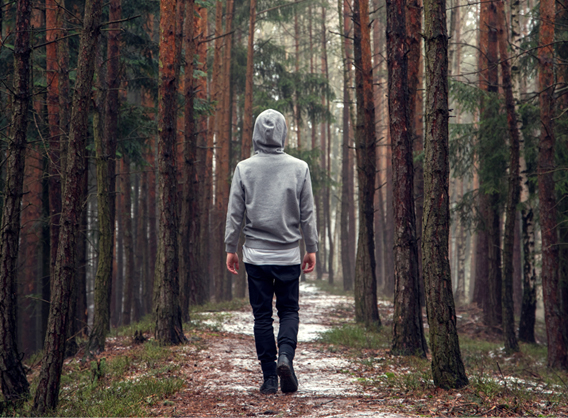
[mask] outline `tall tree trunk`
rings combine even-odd
[[[377,304],[376,273],[373,226],[374,222],[374,202],[376,167],[376,140],[374,124],[375,119],[374,114],[369,17],[367,1],[353,0],[354,52],[356,76],[357,116],[356,134],[359,196],[359,230],[354,284],[356,321],[371,325],[381,325]]]
[[[540,26],[538,55],[539,65],[539,98],[541,126],[537,172],[538,176],[538,192],[540,204],[540,220],[542,235],[542,275],[543,297],[548,345],[548,367],[553,368],[568,369],[568,361],[567,344],[563,335],[565,318],[561,316],[559,285],[559,258],[557,228],[557,203],[555,193],[555,184],[553,176],[555,171],[554,94],[554,52],[553,48],[555,25],[555,0],[540,0],[540,14],[541,22]]]
[[[387,0],[387,55],[388,77],[388,100],[390,133],[393,145],[392,163],[393,167],[393,207],[387,210],[394,210],[395,230],[394,263],[395,267],[395,286],[392,352],[398,355],[416,355],[425,357],[427,349],[423,331],[419,292],[418,253],[416,241],[414,202],[412,129],[409,117],[408,74],[406,31],[406,0]]]
[[[35,343],[34,339],[35,333],[33,317],[36,312],[34,308],[36,301],[26,296],[37,294],[36,283],[42,274],[41,267],[41,256],[42,202],[43,153],[37,146],[29,144],[26,150],[22,197],[20,207],[20,220],[21,228],[19,234],[19,245],[17,267],[18,294],[16,298],[18,302],[18,311],[16,315],[18,319],[17,333],[19,338],[18,347],[28,356],[35,351]]]
[[[231,130],[231,93],[232,89],[231,80],[231,68],[232,34],[225,35],[224,53],[222,75],[222,89],[219,138],[220,144],[218,150],[218,167],[217,196],[216,200],[219,223],[218,231],[219,243],[219,264],[222,277],[223,290],[222,295],[223,300],[232,300],[233,296],[232,291],[232,276],[225,267],[224,258],[224,221],[226,219],[229,196],[230,180],[230,152]],[[234,0],[228,0],[226,7],[225,32],[231,33],[232,27]]]
[[[182,318],[179,300],[179,290],[178,267],[179,262],[177,233],[178,229],[177,198],[177,179],[175,162],[176,130],[176,93],[177,87],[175,58],[176,54],[175,28],[176,22],[176,0],[162,0],[160,7],[160,46],[159,50],[160,70],[159,78],[158,161],[159,236],[154,285],[154,298],[156,326],[155,331],[156,340],[161,344],[179,344],[186,340],[182,327]]]
[[[249,23],[249,31],[247,51],[247,61],[245,81],[245,92],[244,103],[242,140],[241,157],[241,161],[249,157],[252,146],[253,120],[252,104],[253,96],[253,79],[254,75],[253,71],[254,67],[254,39],[256,16],[256,0],[250,0]]]
[[[124,153],[122,160],[122,201],[123,205],[122,210],[122,217],[124,228],[123,236],[125,264],[124,279],[124,286],[122,291],[124,300],[122,314],[122,325],[130,325],[134,295],[133,292],[135,278],[134,277],[134,256],[133,235],[132,212],[132,189],[129,157]]]
[[[193,79],[194,67],[193,60],[196,53],[196,44],[194,38],[194,0],[187,0],[185,6],[184,39],[185,43],[184,96],[185,100],[184,115],[184,132],[183,155],[182,180],[183,184],[180,223],[180,239],[184,242],[180,244],[180,300],[183,322],[189,322],[189,309],[190,295],[195,292],[196,279],[195,258],[193,254],[197,246],[196,240],[200,236],[196,232],[199,222],[192,221],[196,215],[194,202],[197,198],[197,194],[194,189],[196,185],[194,178],[197,174],[195,167],[196,138],[195,133],[194,104],[194,84]]]
[[[422,36],[422,0],[407,0],[406,5],[407,22],[406,29],[406,34],[408,45],[408,81],[409,101],[408,105],[410,126],[411,126],[410,135],[414,155],[423,154],[423,96],[422,87],[423,79]],[[421,158],[414,163],[414,179],[413,183],[414,191],[416,228],[415,226],[418,257],[418,276],[420,299],[420,305],[424,306],[424,282],[422,272],[422,256],[421,249],[422,223],[424,191],[423,164]]]
[[[198,243],[199,247],[196,252],[199,259],[198,271],[200,284],[199,288],[201,292],[197,293],[195,297],[195,304],[202,304],[209,300],[210,296],[209,281],[210,275],[208,270],[209,260],[208,256],[209,254],[209,204],[206,178],[208,169],[206,165],[207,153],[207,117],[203,114],[196,122],[198,135],[197,138],[197,159],[198,165],[196,168],[196,173],[203,173],[204,177],[199,183],[199,211],[200,233]],[[207,73],[207,23],[208,19],[207,14],[207,8],[199,6],[198,11],[199,19],[197,19],[196,30],[197,51],[200,58],[200,63],[199,68],[203,73]],[[207,81],[206,77],[202,77],[197,88],[197,97],[201,100],[207,100]]]
[[[484,122],[488,119],[492,118],[494,109],[486,102],[482,103],[479,148],[480,174],[480,212],[485,223],[481,235],[485,234],[487,241],[487,246],[480,245],[480,249],[487,251],[486,255],[478,253],[478,263],[486,264],[486,281],[482,295],[483,319],[486,326],[496,327],[502,324],[501,295],[502,291],[501,268],[500,211],[499,204],[499,193],[495,191],[489,192],[483,189],[489,180],[485,174],[489,171],[487,167],[489,156],[494,152],[491,128]],[[498,88],[498,59],[496,2],[491,2],[481,5],[480,29],[481,33],[480,48],[480,84],[482,89],[488,92],[493,96],[497,94]],[[478,276],[483,272],[484,268],[480,266]]]
[[[157,187],[156,176],[157,170],[155,158],[155,139],[151,141],[150,151],[148,157],[149,168],[148,175],[148,197],[147,201],[148,207],[148,250],[148,264],[147,287],[146,302],[148,313],[153,312],[153,294],[156,258],[157,254],[157,215],[156,217],[157,204],[156,191]],[[117,248],[118,246],[118,238],[117,240]],[[119,194],[116,195],[118,199]]]
[[[324,193],[324,212],[328,243],[329,241],[328,265],[327,263],[328,277],[328,283],[333,284],[334,280],[334,271],[333,266],[334,250],[331,226],[331,210],[330,206],[331,202],[331,185],[326,185]],[[327,45],[326,12],[325,7],[322,7],[322,73],[328,81],[329,79]],[[322,152],[323,158],[327,160],[326,166],[325,166],[328,179],[331,179],[331,136],[330,123],[326,122],[327,133],[326,149],[322,147]],[[329,97],[325,97],[325,104],[327,112],[330,113]]]
[[[104,122],[99,142],[95,144],[97,164],[96,168],[97,173],[98,213],[100,235],[98,252],[99,256],[95,281],[95,299],[93,328],[89,337],[89,350],[96,352],[104,351],[106,335],[110,328],[110,306],[112,286],[113,262],[116,202],[116,157],[119,102],[118,90],[120,85],[119,68],[119,48],[120,36],[119,23],[110,23],[107,35],[107,51],[106,98],[102,104],[104,108]],[[109,21],[116,21],[121,19],[121,0],[111,0],[110,4]]]
[[[373,79],[374,83],[373,87],[375,108],[375,125],[376,137],[379,143],[383,142],[385,138],[382,138],[383,126],[382,118],[384,113],[382,104],[383,92],[383,87],[381,84],[381,74],[383,61],[384,59],[381,52],[384,31],[380,21],[383,15],[380,12],[381,6],[379,0],[373,0],[373,6],[376,11],[375,21],[373,25]],[[385,267],[384,263],[385,257],[385,221],[383,192],[382,155],[382,146],[377,149],[377,189],[375,193],[375,202],[376,206],[375,221],[376,251],[377,273],[377,284],[378,288],[383,288],[385,283]]]
[[[86,138],[88,133],[88,117],[96,52],[100,30],[100,21],[102,6],[102,0],[88,0],[85,5],[84,24],[81,35],[74,96],[70,122],[69,139],[62,216],[63,220],[60,231],[47,333],[44,349],[44,354],[33,405],[32,413],[40,415],[55,408],[58,402],[59,388],[64,355],[69,306],[76,273],[75,262],[77,233],[81,212],[83,189],[82,177],[85,169]]]
[[[515,352],[519,350],[515,329],[513,298],[513,255],[517,214],[516,210],[520,197],[519,154],[520,140],[512,88],[511,73],[507,47],[506,17],[504,9],[503,0],[497,0],[497,15],[500,57],[502,73],[503,87],[505,95],[505,104],[509,131],[510,149],[510,155],[508,188],[503,248],[502,306],[503,316],[502,320],[505,348],[507,352]]]
[[[350,0],[344,0],[344,33],[347,35],[344,42],[349,84],[351,90],[353,77],[351,72],[352,60],[352,43],[350,39],[353,36],[351,22],[352,19],[346,17],[351,15],[352,7]],[[357,228],[356,223],[356,204],[349,204],[348,210],[349,212],[349,221],[348,240],[350,264],[352,266],[353,278],[356,261]],[[348,182],[348,191],[347,189],[348,202],[355,202],[355,176],[354,172],[356,163],[355,158],[355,153],[349,149]],[[349,142],[352,147],[355,120],[354,105],[349,93]]]
[[[89,336],[88,347],[89,352],[99,353],[104,351],[106,335],[109,329],[109,320],[110,312],[109,308],[112,265],[114,223],[111,223],[110,200],[115,198],[110,193],[109,160],[111,159],[108,153],[108,138],[105,134],[105,116],[103,109],[108,95],[105,72],[102,64],[103,58],[100,50],[97,58],[98,76],[99,82],[98,97],[96,101],[96,108],[93,118],[93,128],[94,134],[97,184],[98,224],[99,229],[97,270],[95,280],[93,327]]]
[[[535,243],[534,234],[533,211],[530,207],[522,211],[522,224],[523,246],[524,263],[523,264],[523,295],[519,325],[519,340],[528,343],[536,343],[534,331],[535,329],[537,300],[536,287],[536,282],[537,278],[535,266],[535,256],[534,249]]]
[[[206,236],[209,240],[210,249],[209,254],[210,261],[209,266],[214,292],[216,302],[223,300],[223,284],[225,275],[220,262],[217,261],[221,254],[222,242],[220,239],[220,234],[221,220],[218,216],[217,209],[213,204],[213,189],[217,190],[217,186],[219,182],[219,168],[218,164],[213,165],[213,160],[218,154],[217,149],[214,153],[214,148],[218,147],[219,135],[219,128],[221,116],[221,98],[223,93],[221,75],[223,38],[221,37],[223,29],[222,24],[223,7],[222,2],[218,0],[216,4],[215,17],[213,67],[210,88],[210,100],[216,103],[214,111],[209,117],[207,134],[206,181],[206,193],[205,202],[206,206],[205,210],[210,214],[210,232]],[[215,169],[215,184],[213,184],[213,173]]]
[[[349,88],[350,84],[349,79],[349,62],[346,53],[345,43],[341,42],[341,46],[343,62],[343,101],[342,120],[343,124],[342,139],[342,171],[341,202],[341,234],[340,247],[344,290],[348,291],[353,289],[353,268],[349,254],[349,210],[348,208],[350,204],[348,193],[349,189],[349,166],[351,163],[349,145],[350,145],[349,130],[349,113],[350,99]],[[346,37],[345,28],[345,20],[348,20],[343,10],[345,0],[338,0],[339,29],[342,35]],[[310,58],[313,68],[313,60],[311,52]],[[310,40],[311,38],[311,24],[310,26]],[[311,131],[315,134],[315,129]]]
[[[461,357],[456,325],[456,318],[448,258],[449,214],[449,196],[448,123],[449,119],[448,98],[448,37],[446,25],[446,0],[424,0],[426,102],[425,157],[424,168],[424,203],[422,247],[427,312],[430,331],[430,346],[432,354],[432,372],[435,385],[442,388],[460,388],[469,384]]]
[[[61,183],[60,144],[61,138],[59,124],[59,74],[57,70],[59,65],[58,56],[58,40],[60,31],[58,29],[59,25],[63,19],[57,15],[62,15],[55,0],[45,0],[46,34],[46,70],[47,92],[47,105],[49,132],[49,195],[51,215],[52,216],[50,225],[51,233],[51,272],[50,276],[53,276],[57,249],[59,230],[61,207]]]
[[[132,293],[133,301],[131,322],[139,322],[142,314],[141,285],[144,280],[144,272],[142,268],[143,264],[143,249],[145,240],[144,235],[144,221],[142,213],[143,209],[143,204],[140,198],[140,171],[134,174],[133,215],[133,223],[132,227],[134,232],[133,249],[134,262],[133,275],[133,289]]]
[[[113,285],[113,296],[115,309],[114,313],[116,326],[122,325],[123,288],[124,284],[124,224],[122,211],[118,210],[116,214],[116,222],[117,226],[116,237],[116,275],[115,282]],[[117,184],[114,186],[117,193],[115,201],[116,203],[116,207],[122,207],[121,186],[118,182],[120,177],[116,175]]]
[[[7,155],[6,183],[4,191],[0,235],[0,314],[0,373],[0,385],[5,401],[16,401],[29,395],[29,387],[18,348],[16,331],[17,317],[16,282],[20,224],[20,205],[22,197],[28,112],[30,100],[30,58],[31,50],[29,29],[32,7],[30,0],[18,0],[16,15],[16,30],[14,52],[15,59],[14,86],[15,93],[12,105],[12,134],[8,144]]]

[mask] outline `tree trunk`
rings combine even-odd
[[[522,211],[522,221],[523,251],[524,259],[523,268],[524,272],[523,277],[523,295],[519,325],[519,340],[528,343],[536,343],[534,332],[536,317],[537,296],[536,291],[536,281],[537,279],[535,265],[535,256],[534,249],[535,243],[534,234],[533,211],[530,207]]]
[[[519,148],[520,140],[515,109],[515,105],[512,88],[510,64],[507,50],[506,21],[503,0],[497,0],[497,13],[500,59],[502,72],[503,88],[505,95],[505,104],[509,131],[510,149],[509,175],[503,248],[502,306],[503,315],[502,320],[505,348],[506,352],[515,352],[519,350],[515,329],[513,298],[513,255],[516,225],[516,210],[520,197],[519,154]]]
[[[143,205],[140,196],[140,172],[134,174],[133,212],[133,223],[132,227],[134,232],[133,249],[134,266],[133,271],[133,288],[132,293],[133,301],[131,322],[135,323],[140,321],[142,311],[141,292],[141,285],[144,279],[144,272],[142,268],[143,264],[143,245],[145,241],[144,234],[143,217],[142,213],[143,209]]]
[[[55,0],[46,0],[45,5],[46,29],[46,70],[47,92],[47,107],[49,131],[49,195],[51,215],[51,270],[51,276],[53,276],[57,249],[61,209],[61,201],[62,195],[61,185],[60,142],[61,138],[59,124],[59,75],[57,70],[59,65],[57,51],[59,34],[58,25],[62,19],[57,16],[61,13]]]
[[[347,34],[344,42],[349,84],[349,89],[351,88],[353,79],[351,70],[352,62],[352,44],[349,38],[353,36],[350,23],[351,19],[346,17],[351,15],[351,7],[350,0],[344,0],[344,33]],[[349,212],[349,219],[348,242],[350,263],[354,277],[354,271],[356,263],[357,225],[356,227],[356,204],[349,204],[348,210]],[[355,159],[355,153],[349,149],[348,182],[348,191],[347,189],[348,202],[355,202],[355,178],[354,171],[356,162]],[[350,146],[352,146],[355,120],[353,108],[354,106],[349,94],[349,142]]]
[[[122,314],[122,325],[130,325],[134,295],[133,293],[134,279],[134,259],[133,236],[132,209],[132,189],[129,157],[124,153],[122,160],[122,201],[123,205],[122,210],[122,217],[124,228],[123,236],[125,265],[124,278],[124,286],[122,291],[124,300]]]
[[[422,242],[423,262],[427,310],[430,333],[430,346],[432,354],[432,370],[434,385],[447,389],[464,387],[469,383],[461,357],[456,325],[456,318],[448,258],[449,214],[449,198],[448,123],[449,119],[448,98],[448,37],[446,25],[446,0],[424,0],[426,103],[425,156],[424,165],[424,205]]]
[[[31,50],[29,29],[32,7],[30,0],[19,0],[17,4],[16,19],[16,31],[14,49],[15,70],[14,75],[14,94],[12,106],[12,134],[8,143],[7,156],[6,182],[4,191],[0,235],[0,314],[0,388],[6,401],[17,401],[28,396],[29,386],[18,349],[16,329],[17,320],[16,316],[17,308],[16,291],[17,265],[20,225],[20,205],[22,197],[28,112],[30,100],[30,58]]]
[[[427,349],[423,331],[419,291],[418,254],[416,240],[414,202],[412,130],[409,115],[408,76],[405,0],[387,0],[387,55],[388,77],[388,100],[390,133],[393,145],[392,161],[393,171],[393,202],[395,237],[394,256],[395,286],[392,352],[397,355],[414,355],[425,357]]]
[[[198,242],[199,249],[196,252],[199,259],[198,271],[199,275],[199,288],[200,292],[195,294],[195,304],[202,304],[209,300],[210,296],[209,282],[210,274],[208,270],[209,261],[208,257],[209,253],[209,196],[207,193],[207,182],[205,181],[208,169],[206,165],[207,153],[207,141],[206,137],[207,129],[207,117],[203,115],[196,121],[198,135],[197,138],[197,153],[196,153],[198,165],[196,169],[196,173],[203,173],[204,177],[198,182],[200,199],[198,200],[199,210],[200,234]],[[207,20],[207,8],[203,7],[198,7],[198,14],[200,18],[196,21],[196,31],[197,51],[201,61],[198,69],[207,74]],[[206,77],[202,77],[197,88],[197,97],[201,100],[207,100],[207,81]]]
[[[44,349],[44,354],[33,405],[33,414],[42,415],[56,407],[58,400],[60,380],[65,350],[65,341],[68,322],[69,305],[75,278],[76,268],[75,262],[77,235],[83,200],[83,184],[81,180],[85,170],[86,139],[88,132],[88,117],[96,52],[100,30],[100,21],[102,6],[101,0],[88,0],[85,5],[84,26],[81,35],[74,96],[70,124],[64,195],[59,239],[47,333]]]
[[[111,23],[109,27],[107,44],[106,93],[106,98],[103,103],[104,109],[104,122],[99,142],[95,144],[97,164],[96,168],[97,172],[98,213],[99,225],[99,257],[95,282],[95,300],[93,328],[89,337],[89,350],[97,353],[105,350],[106,335],[110,328],[110,305],[112,289],[113,260],[116,204],[116,161],[117,135],[119,108],[119,89],[120,85],[119,66],[119,50],[120,36],[119,23]],[[116,21],[121,19],[121,0],[111,0],[110,4],[109,21]]]
[[[371,53],[368,6],[367,1],[353,0],[354,47],[354,53],[356,73],[357,119],[356,131],[359,198],[359,231],[354,284],[356,321],[375,326],[381,325],[377,304],[376,273],[373,224],[374,224],[374,202],[376,167],[376,143],[372,77]]]
[[[218,159],[217,196],[216,200],[219,224],[218,230],[219,244],[218,256],[223,288],[222,295],[222,300],[232,300],[233,296],[232,291],[232,276],[225,267],[224,253],[224,222],[226,218],[229,197],[230,179],[230,152],[231,130],[231,93],[232,89],[231,80],[231,67],[232,35],[224,36],[225,44],[222,73],[222,86],[221,107],[219,129]],[[230,33],[232,28],[234,1],[228,0],[226,7],[225,32]]]
[[[344,290],[349,291],[353,289],[353,268],[349,254],[350,250],[349,245],[349,208],[350,202],[348,197],[349,183],[349,166],[351,163],[349,146],[350,142],[349,133],[349,113],[350,99],[349,88],[350,84],[349,79],[349,71],[348,67],[349,63],[346,53],[345,45],[342,41],[341,48],[343,63],[343,101],[342,120],[343,124],[342,141],[342,166],[341,207],[341,239],[340,243],[343,280],[343,286]],[[347,19],[343,11],[344,0],[338,0],[339,29],[342,35],[346,37],[344,22]],[[310,58],[312,61],[312,55],[310,52]],[[311,38],[311,29],[310,31],[310,40]]]
[[[179,261],[177,233],[178,229],[177,208],[177,179],[175,162],[176,130],[176,91],[177,87],[175,62],[176,48],[175,36],[176,14],[176,0],[162,0],[160,7],[160,45],[159,49],[160,71],[159,77],[158,162],[159,236],[154,285],[155,325],[155,336],[158,343],[165,345],[183,343],[186,339],[183,333],[181,309],[179,303],[179,291],[178,268]]]
[[[113,239],[114,225],[111,221],[110,206],[110,200],[114,198],[110,193],[109,161],[111,157],[108,153],[108,138],[105,134],[105,122],[103,110],[108,93],[106,87],[106,78],[102,64],[102,53],[99,52],[97,61],[99,85],[98,97],[96,101],[97,108],[93,117],[93,125],[95,148],[97,188],[98,220],[99,233],[98,246],[98,258],[95,282],[93,327],[89,336],[88,347],[89,352],[99,353],[105,350],[105,341],[109,326],[110,281],[112,272],[112,263],[114,246]]]
[[[381,7],[379,0],[373,0],[373,6],[377,12],[373,26],[373,79],[374,83],[373,88],[375,108],[375,127],[376,137],[378,141],[377,156],[377,189],[375,193],[375,206],[376,204],[375,223],[376,251],[377,275],[377,285],[379,289],[384,288],[385,280],[385,221],[383,191],[382,154],[381,150],[385,140],[382,136],[384,126],[382,120],[384,112],[382,98],[384,97],[383,88],[381,84],[381,74],[383,61],[384,59],[381,52],[384,31],[380,21],[382,15],[379,11]]]
[[[243,124],[242,144],[241,153],[241,161],[249,157],[252,146],[253,120],[252,104],[253,96],[253,85],[254,49],[254,39],[256,15],[256,0],[250,0],[249,25],[249,31],[247,53],[247,61],[245,81],[245,94],[244,101]]]
[[[328,272],[328,283],[333,284],[334,280],[334,271],[333,266],[334,250],[331,226],[331,210],[330,206],[331,202],[331,185],[326,185],[323,195],[324,197],[324,209],[327,237],[329,244],[329,248],[327,268]],[[329,79],[327,44],[327,39],[326,35],[327,31],[326,26],[326,11],[324,7],[322,7],[322,76],[323,74],[328,81]],[[326,148],[322,148],[322,157],[327,160],[325,168],[328,179],[331,179],[331,136],[330,123],[326,121],[327,135]],[[327,112],[330,113],[329,97],[325,97],[325,104]]]
[[[194,38],[194,0],[186,0],[184,36],[185,45],[184,94],[185,101],[184,114],[184,136],[183,155],[182,180],[183,184],[180,223],[180,247],[180,300],[183,322],[189,322],[189,309],[190,295],[195,291],[194,287],[196,282],[195,277],[197,272],[194,265],[195,260],[194,253],[199,235],[196,231],[199,223],[192,221],[196,215],[194,201],[198,198],[194,188],[196,184],[194,178],[197,174],[195,167],[196,138],[195,133],[194,106],[194,89],[193,74],[194,70],[193,59],[196,53],[196,44]]]
[[[35,331],[33,317],[36,312],[35,308],[36,300],[26,296],[37,294],[36,283],[42,275],[41,266],[41,257],[42,203],[42,179],[44,175],[43,166],[43,153],[40,148],[30,143],[26,150],[22,197],[20,207],[20,220],[19,245],[17,265],[17,272],[18,294],[16,298],[18,302],[18,310],[16,314],[18,321],[16,333],[18,334],[18,346],[28,358],[36,349],[34,338]]]
[[[563,335],[565,318],[561,316],[559,285],[559,258],[557,228],[557,215],[554,174],[555,169],[554,96],[554,53],[553,48],[555,24],[555,0],[540,0],[540,13],[541,23],[540,27],[538,56],[539,64],[539,98],[541,126],[537,172],[538,176],[538,192],[540,204],[540,220],[542,236],[542,274],[543,298],[548,345],[548,367],[553,368],[568,369],[568,363],[567,344]]]
[[[423,153],[423,79],[422,38],[422,0],[407,0],[406,5],[407,22],[406,29],[406,34],[408,45],[408,82],[409,100],[408,104],[410,125],[411,129],[409,133],[415,157]],[[424,306],[424,281],[422,273],[422,260],[421,245],[424,190],[423,165],[422,159],[415,161],[414,168],[413,194],[415,204],[416,234],[416,245],[418,253],[418,277],[420,300],[420,305]]]
[[[487,254],[479,254],[478,262],[487,264],[486,284],[482,302],[484,324],[490,327],[497,327],[502,324],[501,291],[502,287],[501,278],[501,259],[500,220],[499,195],[498,191],[487,192],[483,187],[490,181],[486,174],[489,170],[487,166],[489,157],[493,152],[493,141],[490,137],[495,133],[490,132],[490,127],[484,124],[484,120],[492,118],[494,109],[487,103],[482,103],[481,110],[482,125],[480,131],[479,149],[480,173],[480,212],[485,223],[483,230],[487,240],[487,247],[480,246],[480,249],[486,249]],[[496,2],[482,4],[482,14],[480,22],[483,42],[480,40],[480,84],[482,89],[490,93],[497,94],[498,88],[498,59]]]

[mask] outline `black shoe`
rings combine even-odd
[[[296,392],[298,389],[298,381],[294,372],[291,360],[285,354],[281,354],[278,359],[277,368],[277,372],[280,379],[280,384],[282,392],[287,393]]]
[[[264,378],[264,382],[260,389],[260,393],[263,394],[276,394],[276,393],[278,389],[278,377],[274,375],[275,376],[269,376]]]

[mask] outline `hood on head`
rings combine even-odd
[[[257,118],[255,123],[252,141],[253,143],[254,152],[267,152],[269,153],[282,152],[283,150],[287,134],[287,128],[284,116],[279,112],[273,109],[269,109],[262,112]]]

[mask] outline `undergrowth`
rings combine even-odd
[[[568,373],[546,369],[546,347],[521,343],[521,352],[507,356],[500,343],[460,336],[461,353],[470,384],[464,388],[446,391],[437,388],[433,382],[430,359],[412,356],[406,357],[391,356],[390,352],[391,336],[390,329],[370,330],[359,324],[347,324],[323,333],[319,340],[326,350],[333,352],[342,351],[350,354],[353,360],[351,368],[345,371],[368,390],[382,392],[390,404],[405,399],[399,407],[409,413],[432,415],[478,415],[497,416],[524,415],[543,416],[566,415],[568,411]]]
[[[122,354],[90,360],[84,360],[79,356],[65,363],[61,379],[60,394],[58,408],[46,416],[67,416],[71,417],[84,416],[148,416],[147,409],[161,402],[168,402],[167,398],[182,389],[185,381],[180,374],[180,367],[182,363],[178,353],[151,340],[141,345],[128,347]],[[30,416],[33,398],[37,383],[37,374],[31,384],[32,397],[17,407],[11,406],[2,411],[1,416]]]

